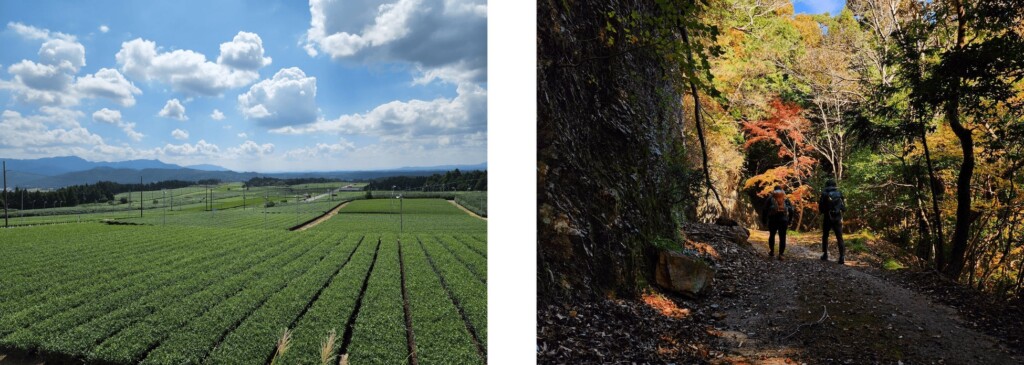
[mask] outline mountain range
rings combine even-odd
[[[317,177],[350,180],[361,180],[400,175],[422,176],[457,169],[468,171],[473,170],[487,170],[486,163],[471,165],[451,165],[420,167],[406,167],[384,170],[352,171],[286,172],[271,173],[249,172],[236,172],[220,166],[206,164],[183,166],[167,163],[157,160],[147,160],[143,159],[113,162],[98,162],[88,161],[78,157],[68,156],[34,159],[6,159],[7,187],[36,188],[49,189],[72,185],[109,181],[121,183],[137,183],[140,178],[146,183],[169,180],[197,181],[207,179],[217,179],[223,181],[245,181],[255,177],[296,178]]]

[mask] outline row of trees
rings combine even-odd
[[[339,182],[339,179],[325,178],[296,178],[282,179],[270,177],[254,177],[244,183],[244,187],[248,188],[251,187],[274,186],[284,186],[304,184],[323,183]]]
[[[709,97],[705,107],[713,121],[712,132],[726,136],[723,144],[712,147],[745,152],[744,189],[757,202],[775,185],[787,185],[802,214],[796,221],[797,228],[811,228],[817,195],[826,178],[835,179],[847,195],[851,211],[847,219],[849,228],[878,230],[952,278],[1005,295],[1019,294],[1024,276],[1024,243],[1020,231],[1024,226],[1023,176],[1024,158],[1024,81],[1024,0],[961,1],[851,0],[839,15],[793,14],[792,4],[783,0],[722,0],[713,6],[721,34],[712,40],[723,51],[710,59],[719,97]]]
[[[402,190],[439,191],[465,191],[469,190],[482,191],[487,191],[487,172],[476,170],[465,172],[456,169],[442,174],[434,174],[427,176],[397,176],[374,179],[370,181],[364,190],[390,190],[394,188]]]
[[[121,193],[136,191],[146,191],[183,188],[195,184],[195,182],[174,180],[141,184],[123,184],[105,181],[101,181],[94,184],[74,185],[65,187],[50,191],[32,190],[17,188],[7,193],[6,198],[11,202],[7,206],[1,195],[0,201],[10,209],[26,210],[59,207],[69,207],[87,203],[102,203],[114,200],[114,196]]]

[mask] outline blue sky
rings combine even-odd
[[[182,165],[208,163],[245,171],[288,171],[369,169],[450,164],[473,164],[486,161],[487,115],[487,8],[484,0],[286,1],[60,1],[0,2],[0,100],[0,158],[30,158],[72,155],[99,161],[151,158]]]
[[[793,0],[794,10],[797,13],[804,13],[813,14],[828,13],[833,16],[838,14],[845,5],[845,0]]]

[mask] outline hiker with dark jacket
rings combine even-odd
[[[769,231],[769,257],[774,257],[775,239],[777,233],[779,237],[779,260],[783,260],[786,246],[786,237],[788,226],[792,216],[796,213],[793,205],[786,195],[781,186],[776,186],[769,196],[768,201],[766,202],[761,215],[762,223],[768,227]]]
[[[842,214],[846,209],[842,194],[837,188],[834,180],[830,179],[826,183],[826,187],[822,193],[819,202],[819,212],[823,215],[822,240],[822,247],[823,253],[821,260],[828,261],[828,237],[830,231],[834,232],[838,243],[839,255],[837,262],[844,265],[845,248],[842,233]]]

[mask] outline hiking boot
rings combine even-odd
[[[785,261],[785,258],[783,254],[781,254],[778,256],[778,260],[781,261]]]
[[[771,258],[774,257],[774,251],[769,251],[768,255],[770,259]]]
[[[843,256],[840,256],[837,261],[838,264],[843,265],[845,264],[845,261]]]
[[[822,261],[827,261],[828,259],[828,254],[826,253],[824,254],[820,257],[821,262]]]

